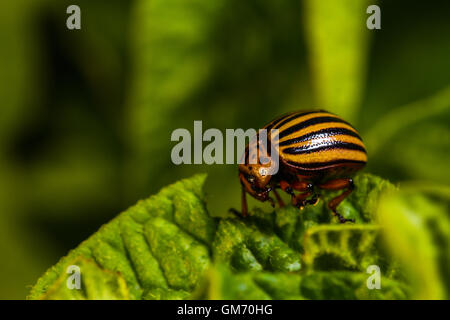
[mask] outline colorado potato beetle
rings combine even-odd
[[[270,201],[273,206],[275,201],[268,195],[272,191],[281,207],[285,205],[277,191],[278,188],[290,195],[292,204],[298,208],[317,203],[319,197],[315,189],[338,190],[345,190],[341,194],[329,201],[328,206],[341,223],[354,220],[345,218],[337,212],[336,208],[352,191],[354,187],[352,177],[355,172],[363,168],[367,161],[366,149],[360,136],[355,128],[347,122],[334,114],[321,110],[306,112],[302,111],[286,114],[272,121],[261,129],[267,129],[267,138],[268,144],[276,138],[277,142],[274,154],[269,154],[269,160],[278,157],[279,169],[274,175],[266,174],[267,163],[263,164],[259,159],[250,163],[249,158],[250,154],[249,150],[250,142],[246,147],[239,169],[239,177],[242,187],[242,213],[245,217],[248,211],[246,196],[247,192],[258,201]],[[278,129],[278,137],[273,137],[270,133],[271,129]],[[294,191],[300,192],[296,195]]]

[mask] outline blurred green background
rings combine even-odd
[[[177,128],[193,129],[193,120],[203,120],[203,128],[258,128],[277,116],[288,111],[318,107],[337,113],[354,124],[361,132],[369,153],[368,171],[394,181],[415,180],[421,183],[447,185],[450,180],[450,5],[449,1],[289,0],[216,0],[212,1],[190,0],[81,1],[17,0],[0,3],[0,299],[22,299],[39,275],[68,251],[124,209],[168,184],[197,172],[208,172],[207,190],[209,210],[217,216],[240,204],[236,165],[172,165],[170,133]],[[366,9],[371,3],[381,6],[381,30],[368,30]],[[68,30],[66,9],[72,3],[81,7],[81,30]]]

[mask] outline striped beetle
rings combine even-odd
[[[316,188],[330,190],[338,190],[345,189],[345,191],[331,200],[328,206],[341,223],[354,220],[345,218],[336,211],[337,205],[351,193],[354,187],[352,177],[355,172],[363,168],[367,161],[366,151],[362,140],[357,131],[347,122],[335,115],[322,110],[304,112],[295,112],[284,115],[272,121],[264,127],[268,132],[272,129],[278,129],[278,137],[272,137],[267,133],[269,143],[276,138],[278,143],[275,155],[268,154],[271,159],[274,155],[279,157],[279,171],[273,175],[264,174],[267,164],[263,164],[258,160],[251,164],[249,160],[249,143],[246,147],[243,160],[239,166],[239,177],[242,187],[242,215],[246,216],[248,212],[246,194],[248,193],[256,199],[262,201],[269,201],[274,207],[274,201],[269,196],[269,192],[273,192],[280,206],[285,206],[276,189],[280,188],[291,196],[291,203],[300,209],[309,204],[316,204],[319,196],[314,192]],[[300,192],[295,195],[294,190]]]

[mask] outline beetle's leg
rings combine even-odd
[[[319,196],[316,194],[314,192],[312,198],[304,201],[305,205],[313,205],[313,206],[317,204],[319,200]]]
[[[296,181],[291,184],[289,182],[282,180],[280,183],[280,188],[287,193],[292,196],[294,195],[293,190],[304,192],[305,191],[312,191],[313,186],[312,184],[305,181]]]
[[[290,184],[286,181],[282,180],[281,182],[280,180],[280,188],[291,196],[291,201],[293,205],[297,205],[296,196],[294,193],[293,189]]]
[[[334,190],[347,189],[343,193],[338,196],[334,198],[328,203],[328,207],[332,210],[333,214],[338,217],[339,220],[342,224],[348,221],[353,222],[356,220],[352,219],[346,219],[338,213],[336,209],[339,204],[353,191],[354,187],[353,180],[351,179],[337,179],[325,183],[318,186],[322,189],[330,190]]]
[[[282,199],[279,194],[274,187],[272,190],[277,200],[280,207],[284,207],[285,205],[284,201]]]
[[[241,199],[242,211],[242,215],[243,217],[247,217],[248,213],[248,209],[246,193],[245,189],[242,185],[242,194]]]
[[[311,183],[305,182],[309,180],[310,179],[307,179],[312,177],[308,177],[297,175],[298,182],[296,183],[300,185],[303,191],[305,188],[312,193],[312,198],[308,200],[305,201],[305,205],[315,205],[318,203],[319,199],[319,195],[316,193],[314,193],[314,187]]]
[[[287,193],[292,197],[295,197],[295,195],[292,188],[288,182],[283,180],[281,181],[280,182],[280,188]]]
[[[267,200],[272,207],[275,208],[275,203],[273,199],[274,198],[268,197]]]
[[[310,183],[305,181],[300,180],[293,183],[292,186],[295,190],[302,191],[304,192],[299,194],[295,197],[293,204],[298,208],[303,207],[310,204],[316,204],[318,200],[317,194],[313,194],[314,190],[314,186]],[[305,199],[312,195],[314,195],[313,196],[310,200]]]
[[[230,208],[228,211],[238,216],[240,216],[247,217],[248,213],[248,209],[246,196],[246,192],[243,186],[242,185],[241,203],[241,213],[235,209],[234,208]]]
[[[298,208],[303,208],[307,203],[308,205],[308,200],[305,199],[310,196],[312,193],[308,191],[308,192],[301,193],[297,195],[298,196],[292,198],[292,204]]]
[[[291,195],[292,204],[298,208],[303,207],[308,204],[313,204],[317,203],[318,199],[315,194],[312,199],[306,201],[306,198],[312,195],[314,188],[312,184],[308,182],[304,181],[297,181],[291,184],[285,181],[281,181],[280,186],[284,191]],[[294,190],[302,192],[296,196],[293,191]]]

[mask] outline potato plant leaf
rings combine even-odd
[[[76,299],[80,300],[89,299],[105,299],[109,300],[116,299],[129,300],[129,291],[123,277],[119,274],[101,268],[93,261],[82,258],[77,258],[76,260],[72,261],[70,265],[79,267],[83,272],[83,276],[79,281],[83,280],[79,290],[68,285],[68,283],[75,285],[75,280],[71,279],[74,275],[70,273],[63,273],[47,291],[41,298],[48,300],[57,299]]]
[[[270,272],[242,272],[234,273],[224,265],[217,265],[208,272],[203,285],[193,296],[194,298],[211,299],[229,299],[233,300],[250,299],[406,299],[408,292],[407,287],[398,281],[381,277],[382,285],[380,289],[369,290],[366,285],[367,274],[360,272],[345,271],[315,272],[309,274]]]
[[[405,294],[399,279],[393,279],[386,263],[388,259],[380,248],[378,225],[374,224],[375,205],[381,193],[394,187],[381,178],[363,173],[355,178],[356,192],[337,208],[344,216],[355,218],[358,223],[341,225],[332,217],[326,205],[327,201],[335,193],[324,193],[317,205],[307,207],[302,210],[289,206],[269,212],[254,208],[250,217],[229,216],[222,218],[212,218],[207,211],[202,190],[206,175],[197,175],[164,188],[157,194],[139,202],[105,225],[46,272],[32,289],[29,298],[34,299],[180,299],[192,297],[217,298],[289,299],[312,298],[339,298],[339,294],[353,299],[364,298],[402,298]],[[388,278],[386,290],[375,293],[366,292],[367,265],[378,264],[382,269],[384,278]],[[81,286],[80,290],[67,288],[67,281],[71,275],[67,268],[74,265],[80,268]]]
[[[196,285],[209,265],[211,259],[208,246],[216,229],[216,221],[206,213],[201,189],[206,175],[197,175],[190,179],[183,180],[161,190],[158,194],[140,202],[100,228],[100,230],[73,250],[53,267],[48,270],[32,289],[29,298],[34,299],[46,298],[46,293],[58,283],[65,287],[65,282],[59,280],[73,261],[79,258],[90,259],[101,269],[108,273],[113,272],[124,279],[131,299],[151,298],[184,298]],[[87,286],[89,281],[102,281],[102,277],[89,277],[90,269],[81,269],[82,284]],[[73,299],[79,297],[77,290],[71,290]],[[67,298],[67,294],[59,296],[55,294],[51,298]],[[104,296],[90,297],[98,300]]]

